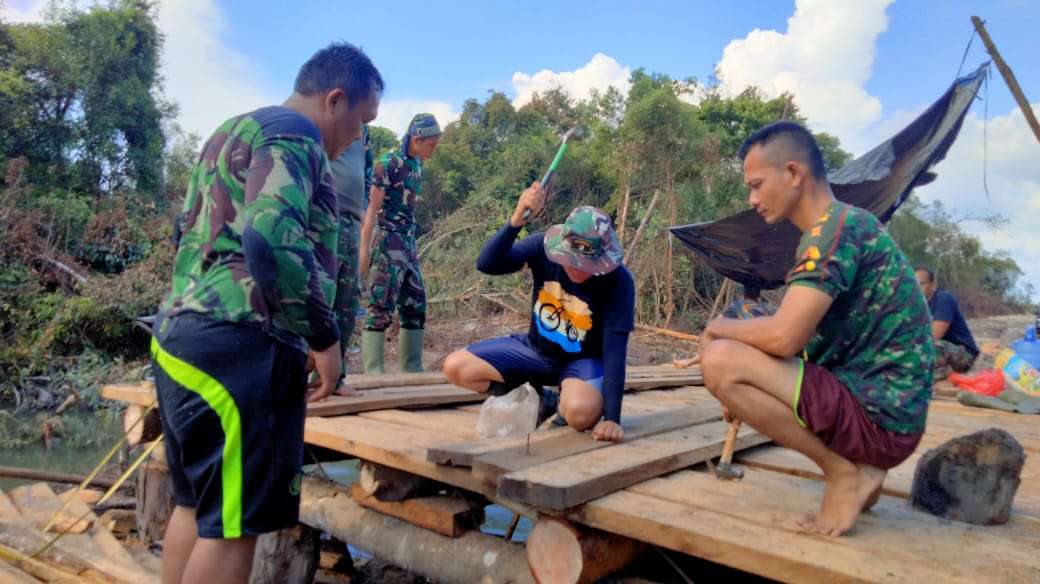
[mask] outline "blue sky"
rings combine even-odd
[[[400,131],[414,112],[432,111],[445,123],[456,116],[466,98],[485,99],[489,90],[503,91],[520,106],[533,91],[559,85],[581,98],[591,87],[626,86],[627,74],[639,67],[676,77],[706,80],[720,67],[724,88],[736,92],[753,83],[769,94],[792,90],[812,129],[837,135],[846,149],[858,155],[895,133],[941,94],[957,74],[973,31],[970,16],[979,14],[1036,112],[1040,110],[1040,34],[1040,0],[795,0],[665,1],[625,0],[590,2],[533,0],[491,2],[470,0],[379,3],[336,0],[161,0],[158,21],[167,39],[164,67],[166,97],[181,104],[180,125],[203,136],[228,116],[287,98],[298,67],[317,49],[336,39],[361,45],[380,69],[388,85],[376,124]],[[1040,143],[1032,134],[995,66],[988,88],[984,88],[948,158],[936,168],[940,180],[917,191],[925,202],[940,197],[957,218],[999,212],[1011,222],[997,231],[969,219],[962,225],[981,239],[987,250],[1010,252],[1040,295],[1040,163]],[[45,0],[1,0],[0,17],[18,21],[38,19]],[[962,72],[970,71],[989,58],[977,36],[968,50]],[[984,170],[990,196],[983,191]]]

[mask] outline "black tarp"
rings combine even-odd
[[[867,209],[886,223],[915,187],[931,183],[937,176],[929,170],[944,158],[958,134],[965,115],[988,71],[988,61],[971,74],[957,79],[942,97],[899,133],[852,162],[827,175],[836,199]],[[719,273],[742,284],[753,284],[765,289],[777,288],[785,283],[786,272],[792,265],[801,233],[788,221],[769,226],[753,208],[720,220],[669,228],[674,235],[698,254]]]

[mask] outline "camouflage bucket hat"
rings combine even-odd
[[[402,141],[402,152],[406,152],[409,140],[412,136],[425,137],[437,136],[442,134],[441,128],[433,114],[427,113],[421,113],[415,115],[412,119]]]
[[[624,252],[612,226],[610,216],[595,207],[583,206],[573,210],[563,224],[551,226],[546,232],[544,238],[544,248],[548,258],[556,263],[574,268],[593,275],[602,275],[610,273],[622,263]]]

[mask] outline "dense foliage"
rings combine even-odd
[[[200,136],[186,135],[175,125],[176,107],[164,100],[158,66],[163,45],[152,4],[145,0],[114,0],[106,6],[82,9],[70,2],[53,2],[45,24],[0,24],[0,158],[6,170],[0,200],[0,403],[49,405],[39,388],[84,393],[83,403],[92,404],[97,371],[126,376],[145,355],[148,334],[129,319],[153,311],[168,285],[171,261],[170,218],[182,196]],[[731,98],[692,79],[680,80],[639,69],[626,96],[613,88],[581,101],[553,88],[517,109],[502,92],[464,102],[460,119],[447,125],[436,155],[427,164],[419,214],[421,255],[435,320],[447,311],[525,310],[524,276],[485,278],[472,267],[480,246],[509,214],[522,188],[541,177],[555,153],[558,137],[575,123],[584,127],[585,139],[571,146],[550,187],[547,209],[533,218],[529,230],[543,230],[581,203],[602,207],[614,215],[638,288],[637,320],[643,324],[693,330],[706,316],[723,280],[669,238],[667,226],[717,219],[746,207],[746,192],[734,155],[744,135],[779,118],[804,121],[791,95],[768,99],[753,89]],[[940,206],[925,207],[911,202],[893,219],[892,230],[913,261],[933,265],[945,285],[968,298],[968,311],[986,314],[1025,309],[1033,291],[1016,287],[1021,270],[1007,255],[988,253]],[[849,161],[836,138],[820,134],[819,139],[831,170]],[[389,129],[372,127],[373,147],[378,153],[397,146],[398,139]]]

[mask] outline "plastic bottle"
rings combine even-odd
[[[1040,373],[1010,347],[1001,350],[995,357],[994,361],[995,367],[1002,370],[1008,377],[1014,381],[1024,390],[1030,393],[1040,393]]]
[[[1027,361],[1033,368],[1040,369],[1040,342],[1037,342],[1036,331],[1031,327],[1026,329],[1024,338],[1014,342],[1010,346],[1015,352],[1018,355]]]

